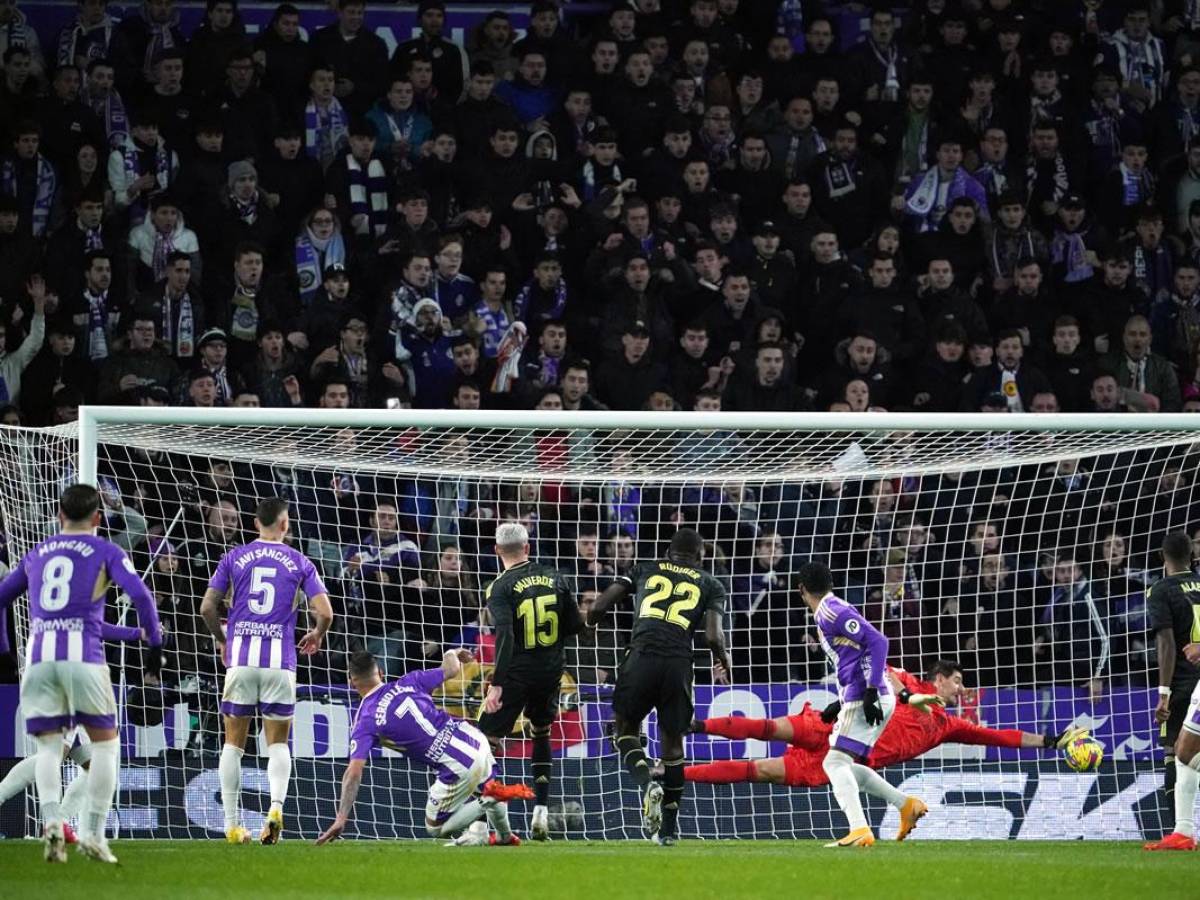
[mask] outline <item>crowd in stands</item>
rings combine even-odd
[[[77,20],[57,35],[37,35],[13,0],[0,0],[0,400],[6,425],[70,423],[81,403],[207,406],[713,410],[1200,411],[1200,4],[1186,0],[932,0],[880,5],[788,0],[617,0],[596,16],[568,17],[554,0],[532,1],[523,37],[503,11],[491,12],[461,45],[447,40],[445,4],[420,0],[412,18],[418,33],[389,52],[362,0],[335,0],[336,13],[281,4],[262,33],[247,35],[233,0],[208,0],[203,25],[185,35],[173,0],[149,0],[118,23],[100,0],[80,0]],[[186,617],[221,551],[244,535],[254,497],[277,491],[298,503],[299,535],[382,653],[427,656],[476,621],[494,521],[507,515],[533,523],[540,555],[573,568],[583,597],[656,543],[671,523],[696,522],[728,568],[733,628],[765,628],[754,678],[810,678],[823,663],[790,589],[791,559],[831,557],[849,593],[891,628],[906,663],[948,652],[1013,683],[1091,680],[1110,639],[1145,677],[1143,592],[1156,528],[1192,525],[1194,464],[1155,458],[1145,482],[1128,480],[1130,458],[989,476],[966,485],[899,481],[732,489],[599,485],[591,495],[561,486],[446,480],[383,484],[358,472],[245,471],[206,460],[177,460],[186,485],[156,494],[173,462],[108,460],[108,530],[125,533]],[[616,646],[581,649],[582,668],[612,671]],[[191,510],[184,534],[160,537],[180,504]],[[193,636],[186,671],[213,665]],[[443,618],[418,628],[397,626],[432,608]],[[1039,524],[1048,506],[1071,523]]]
[[[1140,411],[1198,409],[1200,178],[1200,11],[1183,0],[922,0],[905,7],[851,5],[861,16],[832,15],[813,0],[616,0],[605,13],[567,19],[553,0],[532,2],[523,38],[504,12],[491,12],[460,46],[446,39],[444,3],[420,2],[412,15],[417,35],[389,51],[361,0],[336,0],[336,19],[315,28],[330,12],[280,4],[264,31],[248,35],[232,0],[209,0],[202,26],[184,35],[173,0],[149,0],[116,22],[101,0],[80,0],[77,19],[58,35],[36,35],[18,6],[0,4],[2,157],[0,171],[0,398],[24,424],[70,422],[79,403],[323,406],[329,378],[348,380],[350,406],[792,410],[811,409]],[[837,33],[860,20],[862,35]]]

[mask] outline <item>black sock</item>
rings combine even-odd
[[[549,798],[552,769],[552,754],[549,728],[544,733],[534,730],[532,744],[532,767],[536,805],[547,806]]]
[[[616,744],[618,752],[621,756],[623,763],[639,787],[643,789],[650,783],[650,771],[642,745],[640,735],[625,735],[617,737]]]
[[[664,777],[663,781],[664,793],[662,820],[660,835],[673,837],[677,835],[677,822],[681,800],[684,793],[685,784],[684,773],[684,758],[669,760],[664,760]]]

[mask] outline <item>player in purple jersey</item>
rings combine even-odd
[[[267,743],[267,773],[272,801],[259,839],[264,845],[278,842],[283,826],[282,808],[286,799],[291,766],[288,738],[294,711],[297,651],[306,655],[316,654],[334,618],[325,586],[310,559],[284,542],[290,525],[286,500],[274,498],[260,502],[254,522],[260,538],[226,553],[217,566],[201,604],[201,613],[218,647],[222,662],[227,666],[221,708],[224,718],[225,738],[219,768],[227,840],[231,843],[248,843],[250,834],[241,824],[239,806],[241,763],[249,727],[256,710],[262,717]],[[314,624],[296,645],[295,639],[299,595],[307,596]],[[223,629],[219,610],[223,600],[229,607],[227,624]]]
[[[30,633],[20,697],[28,731],[38,741],[35,776],[44,826],[45,859],[54,863],[66,861],[62,806],[61,760],[63,731],[80,724],[92,740],[92,758],[78,845],[82,853],[99,861],[116,863],[103,832],[116,785],[120,753],[116,727],[117,711],[102,642],[105,596],[111,582],[130,596],[153,651],[148,656],[147,669],[156,673],[161,664],[162,633],[153,598],[122,549],[94,534],[100,522],[100,494],[90,485],[72,485],[63,492],[59,506],[60,533],[37,544],[0,583],[0,610],[27,591],[30,599]]]
[[[900,809],[899,841],[904,839],[928,809],[920,799],[904,795],[864,763],[897,704],[886,674],[888,639],[849,604],[833,594],[831,572],[823,563],[809,562],[801,566],[798,575],[803,599],[813,613],[821,645],[836,671],[841,708],[829,739],[830,749],[822,764],[837,802],[849,820],[850,833],[827,847],[870,847],[876,840],[867,822],[859,795],[860,789],[881,798]]]
[[[367,760],[380,747],[405,753],[411,760],[437,771],[425,810],[427,832],[433,837],[454,837],[485,815],[495,832],[490,841],[493,845],[520,845],[520,841],[510,828],[506,800],[534,798],[528,785],[503,785],[494,778],[495,763],[487,738],[469,722],[455,718],[437,706],[430,693],[448,679],[458,677],[463,663],[472,660],[471,652],[462,649],[447,651],[439,668],[410,672],[397,681],[384,683],[375,658],[367,651],[356,652],[349,660],[349,680],[362,699],[351,733],[349,760],[343,779],[336,820],[316,841],[321,845],[340,836],[349,820]]]
[[[64,762],[69,759],[79,767],[80,771],[65,789],[62,796],[61,807],[65,843],[69,845],[77,842],[76,836],[68,821],[80,813],[85,800],[92,755],[91,743],[82,727],[77,726],[63,734],[62,758]],[[26,758],[13,766],[0,782],[0,806],[13,797],[34,785],[37,755]],[[145,641],[146,635],[143,630],[133,627],[125,627],[105,622],[102,626],[102,638],[107,641]],[[0,656],[8,652],[4,609],[0,609]]]

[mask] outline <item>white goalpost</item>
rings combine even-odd
[[[123,763],[113,825],[130,838],[203,838],[223,835],[218,776],[220,670],[198,606],[215,564],[230,546],[247,541],[257,501],[279,495],[290,501],[294,541],[324,573],[337,618],[323,652],[300,664],[288,822],[293,836],[313,837],[331,820],[357,701],[346,684],[345,656],[361,646],[374,651],[389,676],[437,664],[443,648],[465,646],[477,660],[438,696],[448,710],[471,719],[477,715],[495,644],[481,609],[482,589],[498,570],[491,537],[501,521],[521,521],[530,531],[535,558],[563,570],[584,605],[636,561],[660,556],[677,527],[695,527],[706,540],[706,564],[729,590],[726,626],[734,669],[732,686],[713,685],[707,652],[696,646],[696,716],[779,717],[831,701],[836,690],[793,576],[801,563],[815,558],[831,565],[836,589],[889,637],[891,664],[919,674],[941,658],[961,664],[968,689],[950,712],[981,725],[1040,734],[1075,724],[1090,728],[1106,747],[1099,772],[1072,773],[1053,752],[951,744],[883,773],[931,806],[915,838],[1140,838],[1157,836],[1172,815],[1162,795],[1163,757],[1153,716],[1157,668],[1145,597],[1162,570],[1157,551],[1166,532],[1185,529],[1200,541],[1197,423],[1191,415],[593,413],[84,407],[72,427],[0,430],[0,512],[10,563],[52,530],[58,493],[74,480],[97,484],[104,500],[104,534],[127,548],[154,591],[168,634],[162,684],[143,684],[138,646],[109,645],[120,702]],[[611,615],[593,639],[570,641],[554,744],[551,831],[566,838],[640,838],[638,798],[609,741],[612,683],[632,619],[629,609]],[[829,837],[845,826],[828,788],[689,784],[680,818],[681,836],[722,838]],[[428,773],[386,752],[368,766],[351,838],[420,837]],[[694,763],[782,755],[784,745],[691,736],[686,753]],[[243,767],[244,824],[254,832],[267,808],[266,759],[251,740]],[[520,721],[499,760],[506,780],[528,779],[530,741]],[[897,814],[872,801],[868,817],[887,837],[895,833]],[[28,617],[17,602],[18,650],[22,652]],[[27,833],[35,833],[34,805],[27,799]],[[657,749],[654,718],[647,726],[650,754]]]

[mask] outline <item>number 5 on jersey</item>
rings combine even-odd
[[[269,579],[276,573],[272,567],[259,566],[252,569],[251,574],[250,597],[248,604],[251,611],[258,615],[267,615],[272,609],[275,602],[276,593],[275,586]]]
[[[557,595],[549,594],[523,600],[518,606],[516,613],[523,625],[524,649],[531,650],[539,646],[544,647],[554,646],[558,642],[559,634],[559,619],[557,611],[553,608],[557,602]]]
[[[661,575],[654,575],[647,579],[646,587],[649,592],[643,599],[639,612],[639,617],[661,619],[677,625],[686,630],[690,630],[692,624],[682,615],[698,606],[700,600],[701,592],[698,586],[690,582],[675,583]],[[680,597],[664,610],[659,605],[672,596]]]

